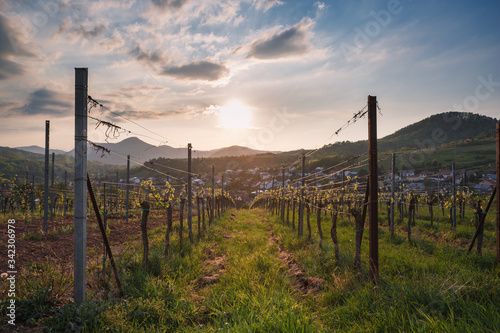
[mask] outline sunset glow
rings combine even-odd
[[[51,147],[67,151],[74,149],[74,68],[88,67],[88,94],[104,106],[91,109],[92,117],[115,125],[155,146],[167,144],[182,148],[189,142],[198,149],[211,149],[243,143],[251,135],[266,137],[259,149],[282,151],[316,147],[338,141],[367,140],[366,126],[357,125],[337,136],[331,135],[365,105],[367,95],[377,96],[384,117],[379,121],[378,136],[383,137],[433,114],[454,110],[472,112],[493,117],[498,117],[500,70],[500,38],[499,1],[485,0],[478,4],[467,0],[445,1],[375,0],[371,1],[227,0],[175,0],[77,1],[71,0],[18,1],[0,0],[0,138],[1,145],[11,147],[43,145],[46,119],[51,121]],[[89,140],[99,143],[109,141],[104,127],[92,119],[89,123]],[[286,127],[276,125],[281,119],[286,110]],[[124,139],[123,135],[111,139],[116,143]]]
[[[250,127],[251,116],[251,112],[249,107],[238,100],[233,100],[227,104],[218,108],[219,112],[220,124],[218,127],[230,129],[244,129]]]

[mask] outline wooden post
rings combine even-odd
[[[115,279],[116,285],[119,290],[119,295],[122,296],[123,292],[118,273],[111,250],[109,243],[107,238],[106,229],[101,219],[101,218],[95,197],[88,174],[87,175],[87,187],[90,197],[99,226],[105,247],[110,260]]]
[[[31,195],[31,213],[33,213],[35,208],[35,177],[33,173],[32,178]]]
[[[119,197],[119,185],[118,187],[119,181],[119,174],[120,173],[116,172],[116,179],[115,190],[116,194],[115,201],[115,211],[116,215],[118,213]]]
[[[202,238],[201,237],[201,218],[200,201],[199,193],[198,191],[196,196],[197,210],[197,215],[198,233],[198,239]]]
[[[150,206],[149,202],[145,201],[144,200],[141,204],[142,211],[141,228],[143,247],[143,263],[144,269],[148,269],[149,247],[148,243],[147,226],[147,222]]]
[[[281,219],[284,226],[285,223],[285,196],[285,170],[283,166],[282,169],[282,182],[281,201]]]
[[[170,235],[172,227],[173,219],[173,214],[172,203],[169,199],[167,210],[167,225],[166,236],[165,251],[165,255],[169,255],[170,251]]]
[[[202,226],[204,231],[206,231],[205,217],[206,209],[205,194],[204,194],[201,199],[202,217]]]
[[[45,148],[45,158],[44,181],[44,221],[43,226],[45,234],[49,233],[48,232],[49,207],[49,151],[50,121],[46,119],[46,125]]]
[[[85,301],[86,287],[86,254],[87,232],[87,186],[86,182],[87,172],[87,94],[88,72],[88,68],[75,68],[75,175],[74,181],[75,185],[74,204],[74,300],[76,305],[79,306]]]
[[[303,154],[302,157],[302,178],[301,185],[302,183],[301,190],[301,199],[299,207],[299,211],[298,232],[298,236],[302,236],[303,234],[303,230],[304,220],[303,222],[304,214],[304,198],[305,178],[305,154]]]
[[[188,214],[187,220],[189,232],[189,239],[191,244],[193,244],[194,243],[192,227],[192,190],[191,185],[192,187],[191,162],[191,157],[192,147],[191,143],[188,143],[188,181],[187,188]]]
[[[321,223],[321,213],[323,205],[323,203],[324,202],[320,201],[318,202],[317,203],[317,209],[316,213],[317,217],[317,223],[319,238],[320,236],[319,248],[322,249],[323,237],[323,235]]]
[[[496,246],[497,260],[497,264],[500,264],[500,123],[496,123],[496,145],[497,143],[496,152],[496,178],[497,176],[496,183],[496,190],[497,194],[496,207],[497,212],[496,219]]]
[[[396,156],[394,152],[392,155],[392,174],[391,195],[391,203],[390,208],[391,206],[390,224],[390,228],[391,236],[394,237],[395,226],[394,213],[395,192],[395,176],[396,160]]]
[[[377,166],[377,126],[376,119],[377,101],[375,96],[368,96],[368,119],[369,155],[369,233],[369,248],[370,278],[373,284],[377,284],[379,279],[378,262],[378,201]]]
[[[55,175],[55,154],[53,151],[52,156],[51,175],[51,179],[50,198],[50,221],[53,221],[53,218],[55,213],[54,190],[54,185],[55,179],[54,181]]]
[[[63,200],[63,216],[66,216],[67,210],[67,201],[66,203],[67,197],[67,193],[66,195],[67,189],[67,172],[65,169],[64,176],[64,183]]]
[[[495,197],[497,191],[497,187],[495,187],[491,195],[486,208],[484,212],[480,215],[479,222],[477,226],[476,231],[471,242],[470,246],[468,250],[468,253],[470,253],[474,245],[475,241],[480,234],[482,230],[484,227],[484,222]],[[498,203],[498,198],[497,201]]]
[[[344,200],[344,196],[342,194],[341,198],[340,207],[340,212],[343,213]],[[342,171],[342,186],[340,187],[344,188],[346,187],[344,183],[345,179],[345,171]],[[344,190],[341,192],[344,193]]]
[[[453,194],[452,213],[452,225],[453,229],[456,229],[456,172],[455,161],[453,161],[452,164],[452,183],[453,181],[452,188]]]
[[[130,174],[130,155],[127,155],[127,167],[126,178],[127,176],[126,183],[126,223],[128,223],[129,217],[129,196],[130,188],[129,184]]]
[[[214,166],[212,166],[212,194],[211,203],[212,201],[211,208],[209,223],[209,227],[212,221],[213,223],[213,221],[215,217],[215,179],[214,170]]]
[[[180,223],[179,230],[179,247],[181,252],[182,252],[183,234],[184,215],[185,197],[183,196],[181,196],[180,201],[180,214],[179,219]]]
[[[103,212],[105,216],[107,214],[107,210],[106,193],[106,184],[104,181],[103,186]]]
[[[462,222],[465,218],[465,212],[466,200],[463,200],[461,209],[462,211],[461,220]],[[463,184],[462,191],[465,192],[466,186],[467,170],[464,170],[463,177]]]
[[[223,212],[223,200],[222,200],[224,193],[224,176],[222,173],[221,178],[221,195],[219,203],[220,209],[219,217]]]

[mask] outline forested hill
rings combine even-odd
[[[449,112],[433,115],[418,122],[405,127],[383,138],[378,141],[378,150],[382,152],[391,151],[397,151],[405,147],[411,149],[428,147],[431,145],[439,146],[444,143],[458,142],[480,137],[495,131],[497,119],[482,115],[465,112],[450,111]],[[318,151],[317,156],[327,156],[337,154],[345,155],[354,154],[359,154],[367,151],[367,140],[353,142],[345,141],[325,146]]]
[[[25,181],[28,173],[28,181],[31,182],[34,175],[36,184],[44,181],[45,159],[44,154],[40,154],[24,151],[19,149],[4,147],[0,147],[0,177],[4,177],[11,180],[14,179]],[[56,182],[63,181],[65,170],[67,173],[67,178],[70,182],[74,177],[74,157],[65,155],[61,155],[55,154],[55,163],[54,174]],[[88,172],[93,175],[97,175],[101,177],[108,176],[113,178],[110,179],[115,179],[116,172],[124,168],[106,164],[96,161],[88,161]],[[52,156],[49,157],[50,166],[52,162]]]
[[[403,128],[388,136],[380,140],[380,144],[384,146],[388,146],[388,149],[397,150],[403,147],[414,148],[420,148],[423,142],[427,142],[432,141],[438,145],[442,143],[457,142],[479,137],[494,131],[497,120],[493,118],[477,114],[461,112],[454,112],[452,111],[431,116],[421,121]]]
[[[378,152],[398,151],[405,147],[410,149],[427,147],[431,145],[438,147],[442,144],[465,141],[472,138],[477,138],[485,135],[494,132],[497,120],[493,118],[476,114],[459,112],[448,112],[435,115],[401,129],[390,135],[378,140]],[[24,177],[27,171],[30,175],[35,175],[35,182],[43,181],[44,155],[32,153],[5,147],[0,147],[0,174],[10,179],[16,175],[20,178]],[[307,151],[298,150],[276,154],[271,153],[237,157],[213,158],[208,164],[216,164],[218,169],[229,168],[233,169],[288,165]],[[367,152],[367,141],[359,141],[355,142],[340,142],[325,146],[314,154],[315,161],[307,161],[313,166],[326,166],[338,163],[345,157]],[[114,166],[95,161],[89,161],[89,172],[101,178],[107,177],[115,180],[117,171],[124,173],[124,167],[118,165]],[[72,180],[74,159],[70,156],[56,154],[56,179],[62,180],[66,170],[68,178]],[[186,159],[172,159],[168,161],[161,158],[158,163],[181,169],[185,167]],[[205,172],[202,167],[195,166],[195,172]],[[488,137],[490,144],[494,139],[494,135]],[[245,150],[238,148],[240,152]]]

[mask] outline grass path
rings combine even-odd
[[[216,282],[197,291],[203,301],[203,306],[210,315],[210,322],[203,330],[211,331],[221,328],[228,331],[237,332],[316,332],[321,331],[321,325],[316,317],[311,316],[310,312],[301,305],[300,299],[302,293],[307,292],[307,285],[303,291],[303,284],[308,281],[304,274],[282,249],[279,249],[271,233],[266,218],[267,214],[261,211],[239,210],[226,223],[222,222],[220,226],[225,241],[216,248],[220,258],[224,258],[224,270],[220,270],[220,262],[208,264],[213,267],[210,271],[219,270],[216,274],[220,276]],[[295,266],[291,271],[289,266]]]
[[[172,250],[169,256],[164,256],[165,226],[149,231],[150,245],[149,271],[143,270],[141,243],[138,236],[123,246],[128,249],[116,259],[126,297],[101,299],[89,295],[89,302],[79,310],[70,305],[55,307],[48,291],[52,284],[38,285],[31,298],[18,302],[18,314],[37,313],[37,319],[26,326],[44,326],[55,332],[83,329],[89,332],[372,332],[500,332],[500,267],[492,265],[492,255],[468,255],[458,248],[417,237],[411,245],[399,234],[392,238],[381,228],[379,241],[381,278],[378,287],[369,283],[367,267],[367,240],[363,240],[362,275],[353,274],[354,222],[342,219],[338,224],[341,260],[335,261],[333,244],[326,238],[320,250],[315,231],[310,242],[306,236],[298,238],[296,232],[265,210],[230,210],[209,227],[204,236],[192,245],[185,238],[180,249],[176,224],[171,238]],[[327,217],[323,221],[323,234],[327,235],[331,223]],[[54,280],[47,276],[44,281]]]
[[[286,250],[278,244],[278,239],[273,234],[268,212],[260,210],[231,210],[225,214],[209,228],[208,233],[192,246],[184,240],[182,254],[176,251],[166,258],[163,254],[164,228],[159,228],[148,233],[151,240],[150,272],[145,272],[141,266],[141,253],[139,243],[135,241],[136,247],[119,260],[126,298],[103,305],[105,310],[94,320],[94,324],[88,327],[90,331],[106,330],[120,332],[313,332],[323,332],[323,326],[319,319],[304,302],[305,297],[313,297],[318,290],[320,279],[309,278]],[[172,249],[178,249],[178,240],[175,232],[172,240]]]

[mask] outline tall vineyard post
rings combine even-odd
[[[452,226],[455,231],[456,229],[456,183],[456,170],[455,161],[453,161],[452,164],[452,183],[453,181],[452,188],[453,192],[452,211]]]
[[[150,206],[149,202],[145,200],[140,205],[142,209],[141,224],[141,230],[143,249],[143,266],[146,271],[149,269],[149,244],[147,232],[147,222],[150,209]]]
[[[192,147],[191,143],[188,143],[188,175],[187,192],[188,208],[187,206],[188,214],[187,220],[189,232],[189,239],[191,244],[193,244],[194,243],[192,227],[192,176],[191,172],[192,166],[192,162],[191,158],[192,154]]]
[[[119,197],[119,185],[118,187],[119,179],[119,174],[117,170],[116,174],[116,178],[115,193],[115,200],[114,205],[116,215],[118,213]]]
[[[394,213],[395,190],[395,174],[396,160],[396,156],[394,152],[392,155],[392,169],[391,190],[391,198],[390,207],[391,211],[390,218],[390,228],[391,236],[394,237],[395,226]]]
[[[127,159],[126,184],[126,198],[125,202],[126,208],[126,222],[128,225],[129,217],[129,208],[130,188],[129,184],[130,178],[130,155],[127,155]]]
[[[282,180],[281,199],[281,219],[284,226],[285,223],[285,214],[284,216],[285,210],[285,169],[286,168],[282,167]]]
[[[35,177],[33,173],[32,177],[31,194],[31,211],[32,215],[34,213],[35,205]]]
[[[209,222],[209,226],[213,221],[215,217],[215,177],[214,166],[212,166],[212,188],[211,209]]]
[[[377,103],[376,96],[368,96],[368,117],[369,161],[369,241],[369,256],[370,278],[373,284],[377,284],[379,279],[378,262],[378,205],[377,162],[377,125],[376,121]]]
[[[63,216],[66,216],[67,210],[67,201],[66,203],[67,197],[67,172],[65,169],[64,174],[64,183],[63,200]]]
[[[302,169],[301,176],[302,174],[301,187],[300,197],[299,210],[299,214],[298,231],[298,235],[301,236],[303,235],[304,217],[304,200],[305,180],[305,159],[306,157],[304,153],[302,156]]]
[[[201,237],[201,217],[200,200],[199,191],[198,189],[196,196],[196,202],[197,208],[196,206],[197,216],[197,225],[198,223],[197,236],[199,240]]]
[[[52,222],[54,217],[55,211],[54,193],[55,189],[54,187],[55,179],[55,154],[53,151],[52,156],[51,170],[51,174],[50,203],[50,221]]]
[[[44,179],[44,199],[43,203],[44,207],[44,215],[43,226],[45,234],[49,233],[48,232],[49,204],[48,206],[49,196],[49,152],[50,130],[50,121],[46,119],[45,147],[45,156]]]
[[[497,260],[497,264],[500,264],[500,178],[499,180],[500,174],[500,123],[497,123],[496,126],[496,191],[497,195],[496,208],[497,212],[496,219],[496,246]]]
[[[77,306],[82,305],[85,300],[86,282],[86,257],[87,229],[87,153],[87,98],[88,68],[75,68],[75,162],[74,219],[74,300]]]

